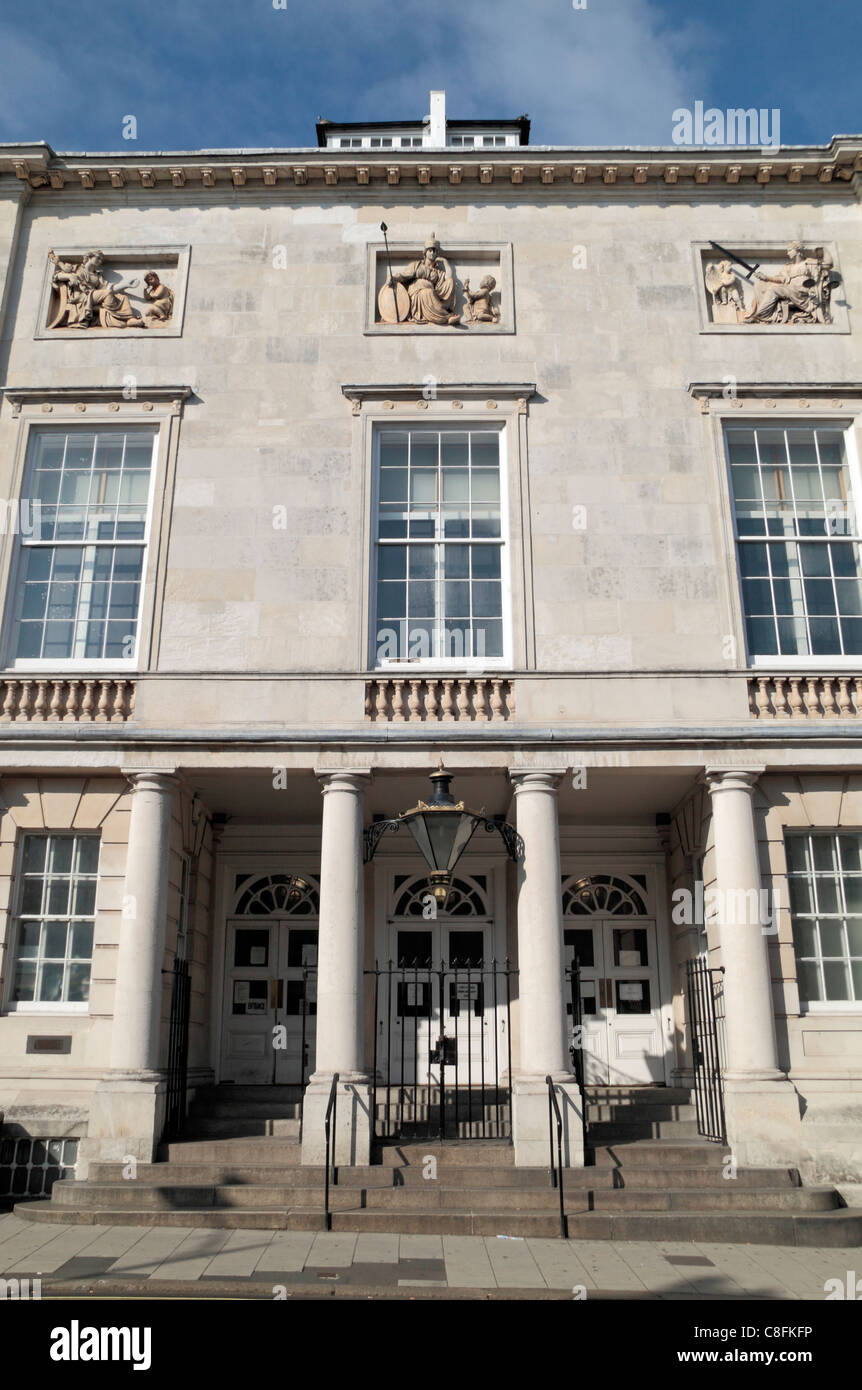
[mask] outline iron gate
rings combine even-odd
[[[189,1027],[189,1012],[191,981],[188,961],[174,958],[172,972],[172,988],[169,1033],[166,1110],[163,1140],[175,1139],[181,1134],[185,1125],[188,1063]]]
[[[710,968],[703,958],[686,962],[687,994],[691,1031],[698,1135],[722,1143],[726,1138],[722,1075],[724,1004],[723,983],[724,967]]]
[[[374,1138],[387,1140],[403,1138],[472,1139],[511,1138],[511,987],[517,973],[508,960],[461,965],[440,960],[439,966],[427,961],[396,965],[391,961],[364,973],[373,976],[375,1018],[372,1099]]]

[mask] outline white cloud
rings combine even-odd
[[[371,83],[362,104],[366,111],[394,117],[414,114],[419,100],[424,114],[429,87],[446,88],[448,114],[462,117],[513,116],[527,111],[534,119],[533,141],[558,144],[671,143],[672,111],[705,94],[709,36],[699,24],[671,28],[653,0],[589,0],[586,10],[574,10],[568,0],[496,0],[496,4],[440,0],[431,17],[424,3],[408,0],[405,17],[395,22],[392,43],[398,55],[399,74]],[[390,5],[376,6],[383,26]]]

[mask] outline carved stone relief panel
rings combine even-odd
[[[415,243],[383,242],[369,247],[366,333],[514,333],[511,247],[507,244],[447,244],[433,232]]]
[[[161,336],[181,335],[189,254],[189,247],[75,248],[56,246],[48,250],[36,338],[103,336],[142,334]]]
[[[850,331],[834,244],[811,244],[793,241],[782,244],[743,246],[739,244],[700,243],[696,249],[696,273],[699,280],[702,326],[708,330],[741,331]]]

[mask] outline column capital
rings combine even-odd
[[[723,791],[746,791],[751,794],[765,769],[765,765],[750,766],[742,767],[708,766],[704,769],[701,779],[712,796]]]
[[[323,795],[331,791],[348,791],[357,794],[362,794],[371,781],[373,775],[370,769],[360,769],[338,768],[333,769],[321,768],[315,768],[315,775],[321,785]]]
[[[514,787],[515,794],[526,791],[540,791],[556,794],[559,785],[566,772],[567,768],[547,769],[513,769],[509,768],[508,775]]]
[[[163,793],[171,793],[179,787],[180,781],[176,769],[136,769],[122,768],[122,774],[129,783],[133,791],[142,790],[157,791]]]

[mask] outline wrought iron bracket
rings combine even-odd
[[[522,860],[524,856],[524,841],[513,826],[507,822],[485,818],[481,818],[480,822],[488,834],[497,831],[500,835],[509,857],[516,862]]]
[[[364,847],[364,862],[368,863],[373,858],[380,840],[387,831],[398,832],[405,822],[399,818],[374,822],[363,831]]]

